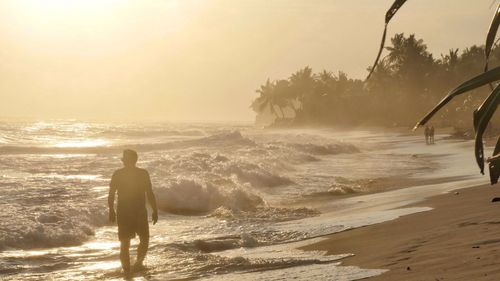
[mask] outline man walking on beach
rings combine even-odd
[[[109,220],[113,222],[117,221],[118,227],[118,235],[120,242],[120,258],[123,270],[126,275],[131,274],[129,250],[130,246],[130,241],[137,234],[140,240],[137,251],[137,258],[134,266],[134,270],[139,270],[143,268],[143,263],[148,249],[149,239],[149,232],[148,217],[146,207],[146,197],[153,211],[152,215],[153,225],[158,221],[158,214],[155,196],[153,192],[149,174],[146,170],[136,167],[136,163],[138,158],[137,152],[128,149],[123,151],[123,155],[122,160],[124,167],[114,172],[110,183],[110,187],[108,199],[109,211]],[[118,194],[117,210],[115,214],[114,203],[115,193]]]

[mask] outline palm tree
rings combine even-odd
[[[282,80],[271,82],[270,79],[267,79],[266,83],[256,90],[257,93],[259,93],[259,97],[254,100],[251,106],[257,113],[264,113],[268,109],[277,119],[281,119],[285,118],[285,114],[283,109],[291,105],[287,98],[289,90],[289,82],[286,80]],[[277,107],[282,115],[280,115],[276,109]]]
[[[458,53],[459,49],[455,49],[450,49],[447,55],[441,55],[441,62],[447,72],[449,72],[454,73],[459,62],[459,58]]]
[[[413,34],[406,38],[403,33],[395,35],[391,40],[393,47],[385,47],[389,52],[387,59],[389,64],[397,76],[406,83],[413,82],[414,85],[408,85],[412,87],[422,85],[422,80],[417,78],[422,78],[431,73],[433,69],[434,60],[432,56],[427,50],[427,46],[424,44],[422,39],[416,39],[415,35]]]
[[[280,118],[275,109],[275,100],[274,83],[267,79],[266,84],[259,86],[261,87],[255,91],[259,93],[259,97],[255,99],[251,106],[257,113],[264,113],[266,109],[269,109],[276,118]]]
[[[306,104],[308,99],[312,92],[313,86],[315,82],[314,76],[311,68],[307,66],[307,67],[299,70],[291,75],[289,79],[290,83],[290,87],[294,94],[301,103],[301,107],[303,108],[305,102]]]
[[[274,87],[274,104],[277,106],[281,113],[281,117],[284,119],[285,118],[285,114],[283,110],[285,108],[290,107],[294,110],[293,104],[294,103],[289,100],[289,95],[290,91],[289,84],[290,84],[288,80],[283,80],[283,79],[275,82]]]

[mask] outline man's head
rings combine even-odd
[[[129,149],[125,149],[123,152],[122,160],[123,164],[127,167],[132,167],[136,165],[138,159],[138,155],[136,151]]]

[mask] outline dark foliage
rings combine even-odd
[[[310,125],[330,125],[351,126],[360,125],[411,126],[421,116],[422,112],[426,112],[442,99],[445,93],[455,88],[455,86],[481,73],[484,67],[484,47],[473,46],[462,51],[451,49],[448,53],[436,58],[429,52],[423,40],[413,35],[396,34],[391,40],[391,45],[386,48],[388,55],[381,60],[368,81],[350,78],[343,72],[334,73],[326,71],[315,73],[308,66],[294,73],[289,78],[274,81],[268,80],[258,91],[259,97],[254,100],[252,107],[259,116],[267,115],[272,116],[275,123],[286,123]],[[479,107],[491,91],[486,87],[474,89],[467,89],[468,92],[453,100],[436,115],[433,120],[434,124],[442,126],[453,126],[465,129],[472,128],[473,124],[471,118],[475,109]],[[500,48],[493,48],[490,57],[491,64],[498,65],[500,58]]]

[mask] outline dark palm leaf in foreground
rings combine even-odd
[[[490,120],[497,108],[500,101],[500,86],[497,86],[483,103],[474,113],[474,128],[476,133],[475,140],[475,152],[476,160],[482,173],[484,173],[484,158],[482,137],[487,126]],[[466,92],[470,91],[490,83],[500,80],[500,66],[479,75],[463,83],[453,90],[444,98],[426,115],[415,126],[414,130],[421,126],[426,124],[438,111],[455,97]],[[493,178],[491,183],[494,183]]]
[[[493,91],[478,109],[474,111],[473,119],[475,134],[475,155],[477,163],[480,168],[481,173],[484,174],[484,153],[483,142],[482,138],[488,124],[496,110],[498,106],[500,99],[500,84]]]
[[[445,97],[428,113],[418,122],[414,128],[415,131],[419,126],[424,125],[443,107],[456,96],[475,89],[490,83],[500,80],[500,66],[479,75],[463,83],[454,89]]]
[[[493,161],[489,163],[490,180],[492,185],[497,183],[499,178],[500,178],[500,168],[496,166],[500,165],[497,161]],[[500,153],[500,137],[499,137],[496,144],[493,155],[496,155]]]
[[[396,0],[392,5],[388,11],[386,12],[385,19],[385,23],[384,30],[379,50],[377,56],[373,65],[366,79],[367,80],[369,79],[373,72],[375,70],[378,63],[385,44],[387,29],[388,24],[392,18],[403,4],[407,1],[405,0]]]
[[[488,69],[488,60],[493,46],[500,22],[500,2],[495,12],[495,14],[490,25],[490,27],[487,36],[485,46],[485,59],[486,59],[484,72],[485,70],[485,73]]]

